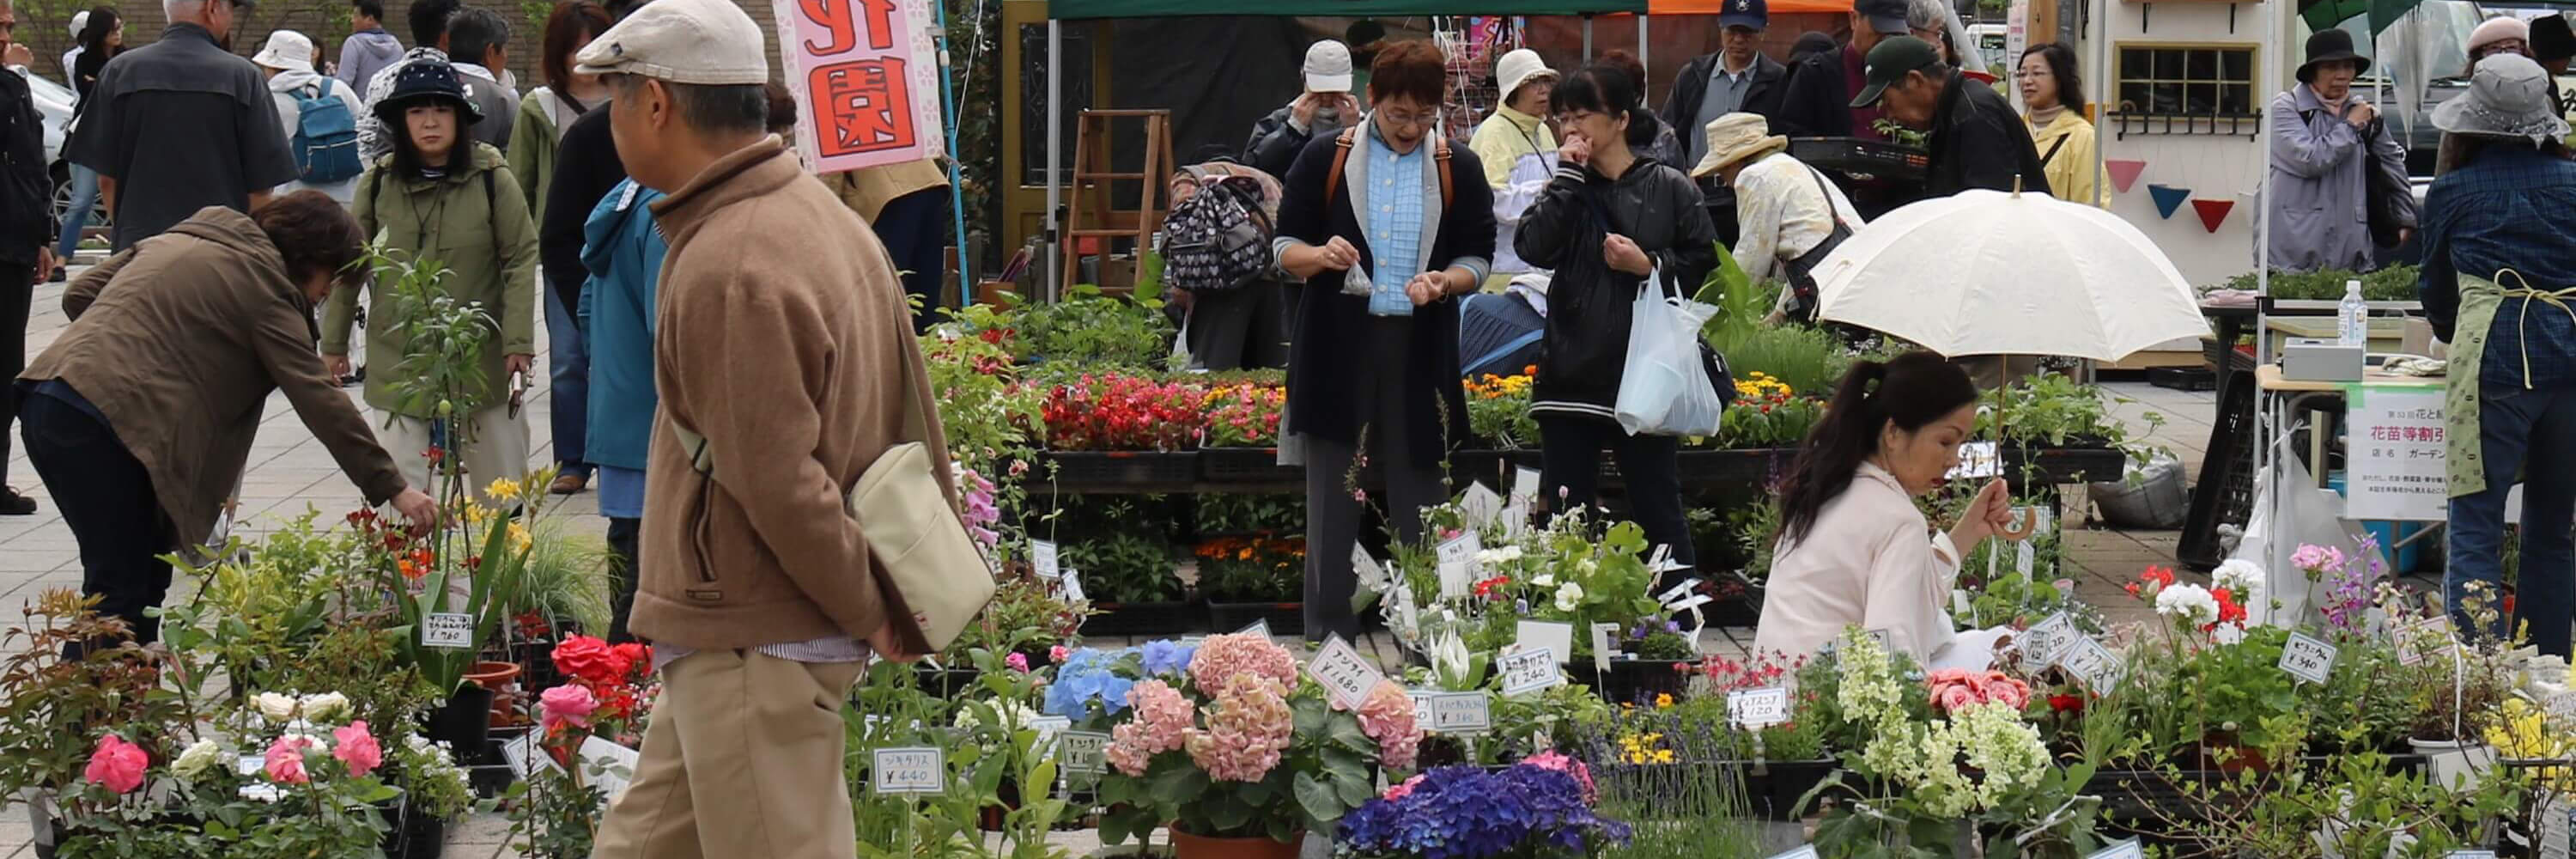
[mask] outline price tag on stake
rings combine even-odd
[[[1596,623],[1591,625],[1591,632],[1595,669],[1604,671],[1608,670],[1608,665],[1619,653],[1617,645],[1619,643],[1620,625],[1616,623]]]
[[[1071,568],[1065,568],[1061,579],[1065,600],[1070,601],[1088,601],[1081,584],[1079,571]]]
[[[1517,539],[1527,532],[1530,518],[1530,509],[1526,502],[1516,499],[1503,509],[1501,516],[1502,529],[1507,538]]]
[[[1366,548],[1355,542],[1352,549],[1351,560],[1356,577],[1365,589],[1382,593],[1389,585],[1387,571],[1367,552]]]
[[[1482,550],[1475,532],[1469,531],[1439,545],[1437,549],[1438,573],[1441,589],[1440,597],[1444,600],[1463,599],[1469,595],[1473,578],[1476,574],[1475,556]]]
[[[1728,695],[1728,708],[1732,722],[1748,730],[1788,722],[1791,706],[1790,692],[1783,687],[1770,687],[1761,689],[1732,692]]]
[[[1071,719],[1061,716],[1042,716],[1030,720],[1028,724],[1037,734],[1036,749],[1051,749],[1061,734],[1071,729]]]
[[[1819,854],[1813,846],[1802,846],[1775,855],[1769,859],[1819,859]]]
[[[1428,732],[1431,728],[1434,712],[1433,701],[1443,692],[1433,689],[1410,689],[1407,693],[1414,706],[1417,725],[1421,726]]]
[[[1499,657],[1498,665],[1502,678],[1504,696],[1515,698],[1563,684],[1564,678],[1558,669],[1556,653],[1547,647],[1529,648],[1525,647]]]
[[[2446,859],[2497,859],[2498,855],[2497,851],[2476,849],[2462,849],[2452,851],[2446,855]]]
[[[1459,503],[1461,514],[1469,530],[1481,530],[1493,524],[1499,517],[1504,506],[1503,499],[1492,490],[1480,482],[1475,482],[1465,491]]]
[[[1993,478],[2002,474],[2002,466],[1997,444],[1991,441],[1963,443],[1959,449],[1959,462],[1945,475],[1946,479],[1956,480]]]
[[[2576,690],[2566,690],[2549,695],[2544,703],[2544,708],[2549,715],[2563,721],[2576,720]]]
[[[1269,640],[1272,636],[1271,628],[1266,618],[1257,620],[1236,632],[1239,635],[1254,635],[1264,640]]]
[[[880,795],[943,795],[946,789],[946,770],[943,750],[936,747],[879,748],[873,751],[871,778],[873,792]]]
[[[2034,674],[2057,662],[2060,655],[2078,634],[2071,616],[2058,611],[2017,635],[2022,665],[2026,672]]]
[[[1656,596],[1657,601],[1662,604],[1669,605],[1689,594],[1700,584],[1701,580],[1695,577],[1686,579]]]
[[[2019,575],[2026,579],[2030,578],[2034,572],[2036,564],[2036,548],[2033,542],[2029,540],[2023,540],[2015,543],[2015,569]]]
[[[423,618],[421,630],[421,645],[427,648],[460,650],[473,648],[474,615],[464,613],[438,612],[426,614]]]
[[[1379,671],[1356,652],[1348,642],[1336,635],[1328,640],[1308,664],[1308,671],[1327,692],[1332,701],[1341,707],[1356,710],[1385,678]]]
[[[2144,853],[2140,842],[2136,839],[2129,839],[2106,847],[2089,854],[2087,859],[2144,859]]]
[[[2324,684],[2329,678],[2339,650],[2335,645],[2294,631],[2285,646],[2277,667],[2302,682]]]
[[[1567,622],[1523,620],[1517,622],[1515,641],[1522,649],[1544,648],[1564,659],[1572,653],[1575,632],[1572,624]]]
[[[1057,544],[1052,541],[1032,540],[1029,545],[1031,567],[1036,576],[1045,580],[1054,580],[1061,577],[1061,571]]]
[[[2450,620],[2446,615],[2422,618],[2397,624],[2392,627],[2392,635],[2400,664],[2411,667],[2422,663],[2436,650],[2452,643]]]
[[[2076,639],[2065,648],[2056,661],[2089,690],[2097,694],[2108,694],[2116,689],[2125,676],[2125,666],[2117,654],[2098,641],[2086,637]]]
[[[1480,691],[1441,693],[1430,701],[1430,719],[1422,723],[1435,733],[1454,735],[1480,734],[1491,729],[1490,702],[1487,693]]]
[[[1058,735],[1059,757],[1066,772],[1096,775],[1105,772],[1105,751],[1112,738],[1109,733],[1088,731],[1066,731]]]
[[[1516,469],[1512,495],[1516,498],[1532,502],[1540,501],[1542,473],[1537,469],[1522,467]]]

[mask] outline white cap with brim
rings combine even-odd
[[[313,69],[314,46],[309,38],[298,32],[290,30],[278,30],[272,32],[260,52],[251,58],[256,65],[276,70]]]
[[[740,7],[726,0],[655,0],[640,7],[596,38],[575,56],[576,72],[586,74],[632,74],[673,83],[700,85],[756,85],[768,82],[769,67],[760,29]]]
[[[1337,40],[1323,40],[1312,44],[1306,54],[1302,69],[1304,88],[1307,92],[1324,93],[1346,93],[1351,91],[1354,79],[1352,58],[1347,46]]]
[[[90,14],[89,10],[81,10],[73,15],[70,22],[70,34],[75,40],[82,34],[86,27]]]

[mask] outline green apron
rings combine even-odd
[[[2476,494],[2488,489],[2482,457],[2482,430],[2478,398],[2485,348],[2494,319],[2507,299],[2521,299],[2517,325],[2523,326],[2536,303],[2576,316],[2568,301],[2576,298],[2576,286],[2551,292],[2532,288],[2516,270],[2500,269],[2492,280],[2471,275],[2459,275],[2460,303],[2448,360],[2446,405],[2448,493],[2453,499]],[[2531,378],[2526,335],[2521,364],[2527,389]],[[2509,279],[2516,285],[2509,288],[2500,283]]]

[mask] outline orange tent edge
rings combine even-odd
[[[1648,9],[1650,15],[1716,15],[1723,11],[1725,0],[1649,0]],[[1848,13],[1852,8],[1849,0],[1771,0],[1767,5],[1770,14],[1797,13]]]

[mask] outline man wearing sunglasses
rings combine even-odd
[[[284,130],[268,99],[265,75],[252,62],[230,52],[232,32],[242,0],[163,0],[169,24],[157,42],[122,53],[102,69],[83,118],[67,146],[72,161],[98,172],[101,198],[114,216],[112,247],[119,252],[165,230],[210,205],[247,213],[268,202],[269,189],[299,177]],[[171,137],[174,129],[187,129],[184,143]]]

